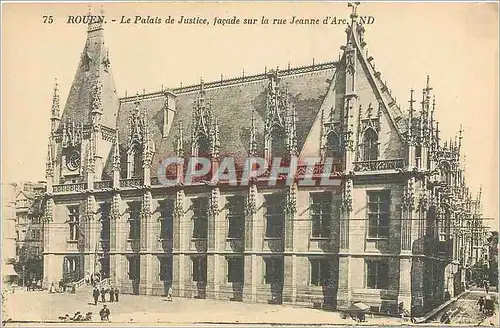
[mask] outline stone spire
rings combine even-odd
[[[257,147],[256,136],[255,117],[255,109],[252,110],[251,125],[250,137],[249,148],[249,156],[253,157],[257,155]]]
[[[104,31],[103,27],[104,19],[104,14],[102,11],[100,15],[93,15],[89,23],[87,33],[87,37],[76,72],[61,118],[62,122],[75,121],[85,125],[89,125],[93,123],[93,117],[92,112],[100,109],[102,113],[100,123],[104,126],[114,129],[116,126],[117,113],[119,105],[119,101],[113,77],[111,72],[109,52],[104,41]],[[96,87],[100,88],[96,94]]]
[[[151,164],[152,157],[154,153],[154,147],[151,140],[149,126],[147,118],[145,106],[143,106],[141,112],[141,119],[143,126],[143,162],[144,167],[149,167]]]
[[[460,125],[458,141],[458,156],[460,156],[461,149],[463,136],[463,129],[462,125]]]
[[[213,130],[212,145],[212,157],[215,159],[219,159],[220,139],[219,132],[219,128],[218,119],[214,117],[214,121],[212,129]]]
[[[296,126],[297,122],[296,111],[295,107],[292,103],[292,105],[289,105],[291,109],[288,132],[289,156],[293,157],[298,155],[297,142],[297,135]]]
[[[178,134],[176,144],[175,151],[177,156],[181,158],[184,158],[184,150],[183,131],[183,124],[182,120],[179,124],[178,130]]]
[[[413,105],[415,102],[414,98],[413,97],[414,91],[412,88],[410,91],[410,98],[409,102],[410,106],[409,105],[408,126],[408,135],[407,137],[409,146],[410,145],[412,145],[414,141],[413,130],[413,111],[414,113]]]
[[[432,106],[430,111],[429,124],[429,130],[430,146],[433,151],[435,148],[435,139],[434,120],[435,106],[436,104],[435,99],[435,95],[433,95]]]
[[[55,80],[52,99],[51,116],[51,132],[54,133],[58,126],[60,121],[60,100],[58,86],[57,79],[55,79]]]
[[[120,164],[120,160],[119,141],[118,130],[116,130],[114,143],[113,162],[113,171],[118,171],[119,173],[121,165]]]
[[[54,173],[54,159],[52,151],[52,144],[51,140],[49,140],[47,152],[46,167],[46,175],[45,175],[48,180],[53,177]]]

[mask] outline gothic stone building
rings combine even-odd
[[[399,106],[365,49],[364,28],[353,11],[342,55],[338,61],[302,67],[267,71],[263,74],[218,81],[119,98],[113,79],[109,54],[103,40],[103,26],[91,23],[74,80],[64,107],[60,110],[57,86],[53,97],[51,133],[48,149],[44,239],[44,282],[82,279],[86,273],[99,271],[124,293],[162,295],[171,285],[175,296],[344,308],[361,299],[375,311],[394,313],[404,308],[417,313],[435,306],[462,289],[464,261],[459,252],[467,242],[463,233],[467,217],[465,205],[472,198],[466,186],[460,161],[460,138],[443,144],[440,140],[438,124],[434,119],[435,104],[428,78],[420,96],[412,91],[404,109]],[[334,186],[268,185],[266,173],[248,185],[234,186],[225,181],[209,183],[205,176],[190,184],[163,185],[157,171],[163,160],[173,156],[186,158],[205,156],[216,166],[224,157],[231,157],[241,164],[246,157],[334,158],[333,170],[327,171],[321,163],[314,167],[314,177],[328,176],[340,183]],[[185,166],[180,165],[165,174],[181,177]],[[297,175],[304,174],[304,166],[299,166]]]
[[[23,182],[16,185],[16,261],[15,268],[18,275],[18,285],[25,285],[27,281],[34,281],[42,280],[43,274],[43,259],[42,255],[43,251],[42,232],[43,234],[43,195],[45,191],[45,182]]]

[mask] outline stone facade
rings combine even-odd
[[[16,184],[2,184],[2,237],[3,235],[2,244],[2,279],[3,283],[11,283],[17,281],[17,275],[14,269],[14,265],[16,260],[16,231],[15,226],[16,222],[15,197]]]
[[[45,189],[45,182],[24,182],[16,185],[16,257],[17,259],[15,267],[19,277],[18,282],[21,285],[25,285],[27,280],[34,281],[42,280],[43,276],[43,200]]]
[[[310,66],[267,71],[263,74],[184,87],[118,99],[112,78],[109,53],[104,45],[102,25],[89,25],[87,42],[65,107],[60,113],[58,89],[54,91],[52,111],[52,131],[48,149],[44,239],[44,283],[64,279],[81,280],[87,272],[100,272],[124,293],[162,295],[171,287],[175,296],[291,304],[313,307],[347,308],[354,301],[363,301],[375,312],[396,313],[408,308],[419,314],[461,291],[466,260],[459,252],[467,242],[466,230],[472,206],[478,207],[480,200],[472,197],[466,186],[460,162],[461,133],[455,141],[441,143],[437,121],[433,118],[435,107],[429,80],[422,92],[421,106],[416,106],[412,89],[408,111],[400,108],[365,49],[364,29],[353,11],[340,61]],[[185,159],[205,157],[216,167],[228,156],[241,165],[247,157],[299,159],[299,164],[309,156],[322,159],[314,169],[313,178],[328,177],[335,185],[268,185],[269,170],[248,185],[233,185],[228,181],[211,181],[212,172],[190,184],[162,185],[161,162],[172,155]],[[181,163],[164,174],[182,180],[186,167]],[[306,166],[300,164],[296,175],[305,174]],[[328,170],[324,162],[333,157],[332,169]],[[455,205],[463,201],[470,208],[459,208]],[[474,220],[481,225],[479,211]]]

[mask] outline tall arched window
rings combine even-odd
[[[285,154],[287,149],[286,144],[286,136],[283,130],[279,129],[274,129],[272,133],[271,134],[271,158],[280,157],[284,157]]]
[[[325,156],[328,158],[333,158],[334,162],[340,162],[342,158],[342,152],[341,148],[340,139],[338,135],[334,132],[333,132],[328,135],[327,139],[326,150]]]
[[[365,131],[363,138],[363,159],[364,161],[368,161],[377,160],[378,156],[378,136],[376,132],[372,129],[370,128]]]
[[[440,164],[441,181],[447,184],[447,185],[451,185],[452,179],[451,172],[451,168],[450,164],[444,161]]]
[[[210,158],[211,152],[210,142],[209,140],[206,136],[202,135],[198,138],[198,157]]]
[[[137,178],[142,176],[142,150],[140,146],[139,145],[135,145],[129,150],[128,155],[128,178]]]

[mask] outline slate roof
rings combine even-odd
[[[237,162],[242,163],[248,154],[252,111],[255,110],[255,123],[257,134],[258,154],[263,156],[264,146],[264,121],[266,113],[266,103],[268,80],[265,74],[218,82],[205,83],[206,98],[211,99],[213,114],[218,119],[221,142],[220,154],[221,158],[229,156],[236,158]],[[175,155],[175,145],[178,135],[178,128],[182,120],[185,155],[189,155],[191,148],[191,134],[193,110],[193,103],[197,99],[200,85],[196,85],[171,90],[176,96],[176,112],[169,135],[164,139],[162,135],[163,117],[163,108],[166,98],[163,92],[139,96],[141,110],[145,107],[151,135],[156,147],[156,151],[152,161],[153,169],[167,157]],[[335,70],[337,64],[333,62],[323,64],[292,69],[280,72],[281,86],[287,85],[289,91],[290,103],[295,105],[297,116],[297,141],[299,152],[302,147],[309,131],[318,113]],[[121,98],[117,124],[119,130],[120,150],[123,164],[129,132],[128,120],[131,113],[135,108],[136,97]],[[105,171],[110,175],[112,162],[108,160]],[[152,171],[153,176],[157,173]]]
[[[97,78],[102,86],[101,97],[103,112],[101,120],[102,125],[114,129],[116,125],[116,118],[119,105],[119,101],[110,65],[106,67],[105,62],[109,60],[109,54],[104,42],[103,32],[102,28],[88,32],[87,40],[83,49],[78,67],[69,92],[61,118],[61,123],[72,121],[82,123],[85,125],[91,124],[92,92],[93,83]]]

